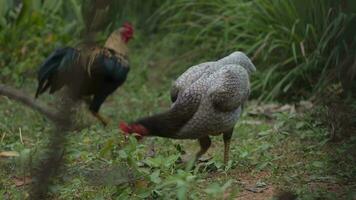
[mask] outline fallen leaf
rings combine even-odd
[[[256,183],[256,187],[261,188],[265,187],[268,185],[266,183],[261,181],[257,181]]]
[[[2,151],[4,152],[0,152],[0,157],[18,157],[19,155],[19,153],[15,151]]]
[[[271,103],[269,104],[264,104],[256,106],[248,112],[251,115],[263,115],[269,118],[274,118],[273,114],[276,113],[286,112],[290,113],[294,113],[296,112],[295,107],[294,105],[286,104],[284,105]]]

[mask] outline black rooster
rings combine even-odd
[[[76,100],[79,99],[85,100],[89,105],[89,109],[95,117],[101,121],[103,125],[107,125],[107,121],[98,113],[101,106],[105,99],[121,85],[125,82],[129,69],[128,57],[127,56],[128,50],[126,45],[133,36],[133,28],[131,24],[125,23],[122,27],[111,34],[103,47],[98,47],[94,45],[88,45],[78,48],[66,47],[55,50],[44,62],[40,67],[38,73],[38,86],[35,97],[37,97],[49,89],[49,93],[52,94],[64,86],[68,87],[71,97]]]

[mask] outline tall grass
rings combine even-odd
[[[62,42],[73,42],[77,34],[78,21],[73,16],[67,21],[60,16],[67,12],[71,13],[72,5],[65,4],[67,1],[48,0],[43,2],[39,0],[27,0],[22,2],[18,1],[5,0],[0,2],[0,51],[0,80],[3,82],[13,82],[17,84],[22,84],[29,76],[34,76],[37,66],[43,59],[45,54],[47,54],[56,46],[60,46]]]
[[[253,86],[256,96],[269,100],[277,97],[308,96],[323,89],[326,85],[348,79],[352,80],[355,76],[355,70],[350,69],[356,67],[351,64],[347,65],[342,65],[355,58],[356,40],[356,29],[352,26],[355,22],[356,7],[352,1],[316,0],[258,0],[254,1],[244,0],[213,0],[209,1],[199,0],[193,1],[183,0],[169,1],[157,11],[155,17],[165,18],[164,28],[181,33],[181,39],[188,48],[193,48],[205,55],[214,56],[221,56],[235,50],[242,50],[249,54],[257,65],[259,72],[253,80]]]
[[[85,7],[89,5],[94,5],[99,2],[99,4],[102,3],[109,5],[108,9],[106,11],[105,15],[109,18],[109,22],[116,26],[116,27],[126,21],[129,21],[133,23],[136,29],[140,30],[146,33],[149,33],[155,30],[157,26],[157,21],[153,20],[149,21],[148,20],[153,14],[162,4],[163,0],[148,0],[150,1],[133,0],[129,1],[125,0],[82,0],[82,6]]]

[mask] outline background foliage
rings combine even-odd
[[[22,66],[18,66],[19,61],[30,57],[31,53],[48,54],[49,50],[43,47],[50,43],[52,48],[65,44],[78,43],[79,39],[89,31],[85,29],[97,29],[106,34],[126,20],[133,21],[140,33],[137,37],[142,43],[146,43],[152,37],[160,38],[169,37],[180,46],[175,52],[180,56],[189,50],[190,58],[192,63],[200,60],[223,56],[234,50],[240,50],[249,54],[257,65],[259,72],[253,80],[254,96],[269,100],[284,97],[309,97],[321,91],[332,84],[341,84],[343,89],[349,91],[354,90],[356,69],[355,53],[356,45],[356,30],[353,25],[356,21],[356,6],[354,1],[340,0],[328,0],[324,1],[316,0],[292,0],[282,1],[258,0],[254,1],[242,0],[233,1],[229,0],[193,1],[182,0],[172,1],[134,1],[127,4],[122,1],[113,1],[109,8],[103,9],[101,15],[105,15],[105,19],[89,28],[89,24],[94,20],[89,8],[95,1],[89,0],[51,1],[29,0],[22,4],[17,1],[7,0],[2,2],[0,15],[2,32],[0,36],[2,44],[2,65],[6,68],[1,72],[4,77],[11,77],[18,82],[23,80],[15,75],[34,71],[35,66],[28,61],[20,62]],[[9,69],[15,69],[17,73],[10,74]],[[187,67],[181,65],[182,70],[177,70],[178,73]],[[13,50],[12,54],[6,53]],[[40,59],[34,63],[40,63]]]
[[[354,1],[314,0],[296,0],[278,1],[264,0],[249,1],[243,0],[235,1],[225,0],[203,1],[194,1],[180,0],[166,2],[156,13],[157,19],[165,15],[163,26],[167,29],[180,33],[180,40],[186,45],[192,44],[196,51],[204,51],[207,56],[220,56],[237,49],[248,53],[256,63],[260,72],[254,80],[253,84],[255,95],[259,96],[264,99],[271,99],[284,96],[308,96],[323,89],[327,84],[346,81],[349,85],[355,77],[355,54],[356,30],[353,25],[356,21],[356,6]]]

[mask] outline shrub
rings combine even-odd
[[[355,56],[356,38],[356,29],[352,26],[356,21],[356,7],[352,1],[316,0],[258,0],[254,1],[246,0],[213,0],[209,1],[199,0],[194,1],[184,0],[166,2],[157,12],[154,18],[165,18],[164,24],[166,29],[181,33],[181,40],[189,49],[192,43],[196,51],[200,51],[211,58],[221,56],[235,50],[241,50],[248,53],[257,65],[259,72],[253,80],[254,95],[269,100],[278,97],[294,97],[309,96],[314,93],[321,90],[330,83],[350,81],[354,79],[356,71]]]
[[[15,82],[17,85],[23,83],[28,75],[35,76],[37,65],[41,63],[44,58],[55,46],[59,46],[64,42],[69,42],[74,40],[75,30],[77,23],[77,19],[71,22],[67,22],[59,15],[69,10],[62,1],[51,0],[42,2],[38,0],[29,0],[24,2],[10,1],[1,1],[0,6],[2,9],[0,13],[0,68],[0,80],[6,82]]]

